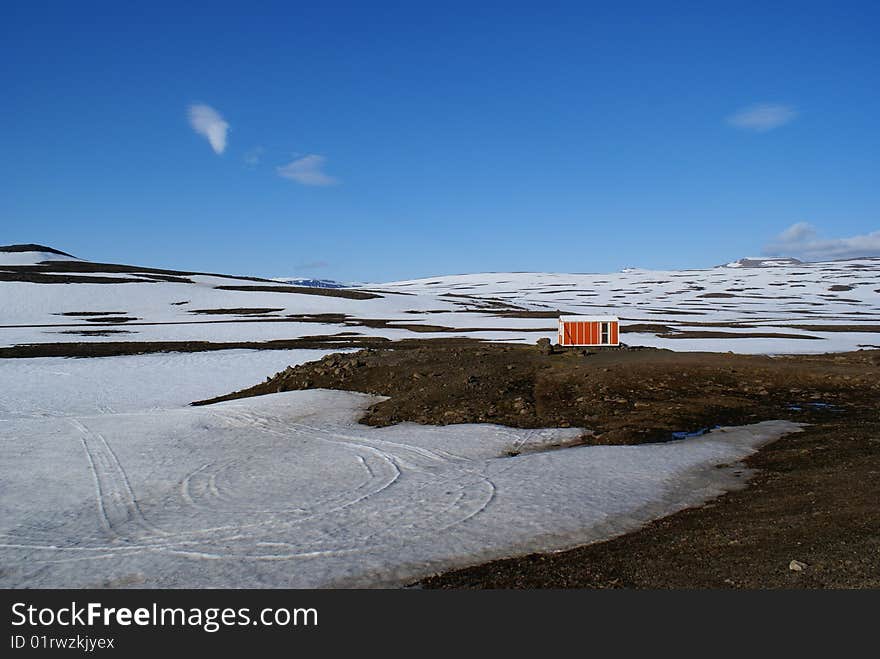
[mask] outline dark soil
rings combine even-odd
[[[556,332],[557,327],[536,327],[528,328],[506,327],[454,327],[417,323],[404,323],[398,320],[354,318],[349,316],[344,322],[351,326],[362,326],[371,328],[394,329],[402,329],[419,333],[455,333],[492,332],[519,333],[542,332]]]
[[[359,300],[373,299],[384,297],[379,294],[351,289],[292,286],[225,285],[214,287],[221,290],[248,291],[279,293],[289,293],[335,297]]]
[[[279,312],[284,310],[284,308],[216,308],[212,309],[195,309],[187,311],[192,314],[211,315],[250,315],[257,314],[261,315]]]
[[[98,324],[115,324],[132,322],[139,320],[139,318],[126,316],[103,316],[99,317],[88,317],[84,318],[85,321]]]
[[[539,311],[517,310],[511,311],[492,311],[486,312],[496,316],[506,318],[524,318],[550,319],[557,320],[560,315],[572,315],[567,312],[557,310],[553,311]]]
[[[54,315],[80,317],[93,317],[116,316],[123,316],[127,313],[123,311],[69,311],[67,312],[62,312]]]
[[[289,314],[285,317],[298,322],[308,322],[332,324],[338,324],[343,323],[351,317],[346,314],[338,313],[320,313],[318,314]]]
[[[671,326],[655,323],[630,323],[626,324],[621,324],[619,327],[620,333],[649,333],[656,334],[661,333],[665,334],[674,332],[675,331]]]
[[[276,350],[289,349],[326,349],[359,348],[380,346],[389,340],[379,337],[339,336],[330,335],[276,340],[260,342],[252,341],[226,342],[191,341],[165,341],[153,342],[131,341],[49,343],[22,344],[9,347],[0,347],[0,358],[69,357],[82,358],[175,352],[199,352],[235,349]]]
[[[876,333],[880,334],[880,325],[849,325],[845,324],[833,325],[820,325],[816,324],[810,325],[790,324],[792,325],[779,325],[782,327],[787,327],[795,329],[800,329],[805,331],[822,332],[857,332]]]
[[[141,277],[151,277],[165,281],[175,281],[183,283],[192,283],[188,276],[195,275],[201,275],[229,279],[271,283],[272,280],[256,277],[231,275],[190,271],[182,271],[131,265],[100,263],[87,261],[47,261],[34,265],[1,265],[0,269],[6,273],[35,276],[41,273],[76,273],[84,274],[95,273],[129,273]],[[146,279],[138,279],[134,281],[149,281]]]
[[[740,332],[736,333],[732,332],[699,330],[674,330],[667,333],[659,333],[658,336],[663,338],[678,339],[697,339],[716,338],[731,339],[754,338],[774,338],[815,340],[819,340],[822,338],[809,335],[774,332]]]
[[[431,424],[489,422],[518,427],[586,427],[596,432],[589,441],[605,444],[629,444],[668,440],[674,432],[689,431],[719,424],[732,425],[768,419],[823,420],[829,412],[813,408],[808,402],[829,403],[847,409],[874,408],[880,398],[880,352],[862,351],[844,355],[775,357],[709,353],[680,353],[656,349],[564,350],[546,356],[532,346],[486,343],[463,339],[443,342],[410,340],[407,350],[389,349],[330,355],[321,360],[290,368],[250,388],[202,403],[299,389],[320,388],[351,390],[391,397],[369,408],[361,422],[380,427],[404,421]],[[386,344],[396,349],[402,342]]]
[[[329,334],[265,341],[240,341],[220,342],[198,341],[160,341],[156,342],[142,341],[46,343],[20,344],[8,347],[0,347],[0,359],[48,357],[84,358],[174,352],[198,352],[237,349],[268,350],[309,349],[339,350],[344,349],[368,349],[383,348],[393,344],[395,350],[404,351],[418,349],[425,345],[424,340],[406,339],[393,342],[385,337],[362,336],[354,332],[340,332],[335,334]],[[466,342],[481,344],[476,339],[431,339],[430,343],[439,346],[456,345]],[[34,327],[83,327],[79,325],[31,326]],[[125,327],[145,325],[152,323],[130,323]],[[211,321],[212,322],[257,322],[248,320],[229,321]],[[79,329],[71,331],[62,333],[79,333]],[[101,329],[95,332],[109,332],[113,331]]]
[[[56,333],[63,334],[98,337],[102,337],[123,334],[132,334],[136,333],[129,330],[123,330],[103,329],[88,330],[63,330]]]
[[[4,266],[0,271],[0,281],[51,284],[61,284],[80,283],[103,284],[148,283],[154,283],[149,280],[130,277],[108,277],[81,275],[58,274],[22,271],[7,271],[13,266]]]
[[[9,253],[32,252],[37,252],[50,253],[75,258],[72,255],[53,248],[37,244],[16,244],[12,245],[8,245],[0,246],[0,252]]]

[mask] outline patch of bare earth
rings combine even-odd
[[[519,427],[579,426],[595,430],[594,441],[606,444],[637,443],[669,439],[673,432],[694,430],[718,424],[730,425],[780,418],[799,420],[824,417],[808,403],[819,402],[846,408],[876,402],[880,393],[876,352],[864,351],[844,355],[775,357],[711,353],[681,353],[657,349],[564,350],[546,356],[532,346],[486,343],[465,339],[450,339],[442,342],[409,340],[354,353],[330,355],[321,360],[289,368],[252,387],[204,402],[212,402],[298,389],[321,388],[357,391],[391,397],[369,409],[362,422],[372,425],[388,425],[402,421],[435,424],[490,422]]]
[[[251,292],[288,293],[330,297],[335,297],[358,300],[363,300],[380,298],[383,296],[375,293],[351,289],[307,287],[299,286],[282,286],[276,285],[272,286],[252,285],[221,285],[214,288],[224,290]]]

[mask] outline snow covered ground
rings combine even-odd
[[[880,258],[820,263],[793,263],[751,259],[705,270],[657,271],[634,269],[608,274],[496,273],[451,276],[368,285],[375,297],[362,299],[296,292],[279,282],[190,273],[160,274],[148,269],[120,270],[80,261],[72,264],[86,270],[69,271],[71,258],[40,252],[0,253],[0,346],[73,341],[256,341],[330,335],[342,332],[393,339],[468,336],[482,339],[533,343],[540,337],[555,338],[555,320],[520,312],[611,314],[621,316],[625,342],[684,350],[813,353],[856,349],[880,343]],[[67,283],[28,282],[29,267],[42,277],[85,276],[86,280]],[[415,325],[431,325],[437,331],[413,331]],[[115,278],[127,279],[121,283],[94,283]],[[772,336],[748,337],[755,332]]]
[[[0,423],[8,423],[14,420],[46,417],[53,418],[134,412],[148,412],[185,407],[192,401],[216,396],[249,386],[287,367],[319,359],[330,352],[321,350],[227,350],[214,353],[168,353],[87,359],[46,358],[0,360]]]
[[[577,429],[519,430],[489,425],[430,427],[405,424],[379,430],[355,423],[363,409],[377,399],[363,394],[319,390],[290,392],[196,408],[184,403],[248,384],[289,364],[317,357],[320,353],[300,351],[228,352],[80,359],[29,359],[0,361],[0,563],[0,587],[272,587],[397,586],[433,572],[519,552],[557,549],[619,534],[655,517],[704,501],[739,483],[745,474],[731,464],[753,452],[758,445],[798,428],[789,422],[768,422],[661,445],[536,450],[579,434]],[[515,448],[526,450],[515,458],[506,455]]]

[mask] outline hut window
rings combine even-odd
[[[600,324],[601,329],[600,344],[606,344],[610,343],[610,323],[604,322]]]

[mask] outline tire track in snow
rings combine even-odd
[[[159,530],[145,518],[123,466],[105,437],[87,427],[81,418],[70,419],[87,456],[95,485],[95,498],[101,524],[107,534],[125,545],[64,547],[31,539],[30,550],[62,554],[44,562],[66,562],[150,552],[165,553],[196,559],[239,559],[272,561],[355,554],[381,547],[399,546],[409,539],[436,536],[485,512],[496,496],[497,488],[484,466],[446,452],[381,438],[365,428],[364,435],[353,434],[359,429],[297,423],[263,414],[228,409],[210,411],[222,426],[279,436],[294,450],[305,442],[320,442],[340,449],[354,460],[364,479],[346,482],[329,496],[308,499],[308,508],[279,505],[281,493],[272,490],[239,492],[230,488],[223,474],[227,469],[233,482],[247,485],[248,479],[262,473],[262,458],[253,456],[201,464],[178,483],[176,504],[196,509],[209,516],[205,528],[185,527],[170,533]],[[391,487],[403,489],[389,499],[380,495]],[[346,531],[338,535],[325,532],[335,524]],[[149,536],[132,533],[133,524],[150,532]],[[175,500],[171,498],[169,511],[175,511]],[[273,462],[286,459],[273,453]]]
[[[70,417],[69,422],[78,432],[80,441],[85,452],[94,484],[99,522],[107,533],[118,540],[131,541],[131,537],[120,531],[122,527],[131,522],[153,535],[166,535],[166,533],[148,522],[142,512],[126,472],[112,448],[103,435],[90,429],[78,419]]]
[[[380,449],[356,438],[342,436],[325,429],[312,427],[296,423],[288,423],[273,417],[259,417],[250,414],[246,414],[252,423],[268,433],[288,439],[293,435],[320,441],[337,446],[344,446],[352,451],[354,455],[362,460],[365,464],[369,464],[368,457],[378,458],[377,467],[390,467],[392,472],[390,477],[386,475],[383,483],[377,488],[350,500],[346,500],[345,492],[341,496],[331,497],[332,507],[325,511],[318,511],[306,519],[310,519],[333,512],[337,512],[362,502],[390,488],[400,479],[402,472],[397,456]],[[271,420],[282,426],[284,431],[270,425]],[[368,473],[375,473],[376,469],[368,468]],[[367,452],[367,457],[362,456],[360,451]],[[355,490],[362,489],[363,485]]]
[[[415,460],[409,465],[429,479],[417,485],[415,490],[396,511],[393,517],[404,518],[414,505],[414,494],[430,489],[446,489],[451,484],[458,485],[453,490],[456,494],[454,500],[446,506],[427,511],[424,516],[402,525],[389,520],[384,529],[370,534],[364,540],[374,539],[383,533],[398,532],[403,529],[412,529],[419,535],[432,534],[452,528],[484,512],[495,498],[498,487],[484,472],[458,465],[454,455],[443,451],[437,452],[433,450],[374,437],[368,438],[354,436],[302,424],[293,424],[294,431],[324,434],[342,441],[371,445],[377,444],[392,447],[398,451],[414,454]],[[431,467],[453,467],[457,470],[454,475],[438,478],[435,473],[417,465],[419,458],[427,460]],[[438,526],[439,516],[451,511],[457,512],[452,519]],[[476,495],[474,490],[479,491],[485,487],[483,496]],[[531,431],[525,439],[533,437],[536,431]]]
[[[246,412],[218,411],[222,416],[231,415],[235,426],[258,427],[265,432],[281,436],[289,440],[293,435],[363,450],[376,451],[396,464],[403,454],[409,454],[405,462],[410,474],[417,472],[426,480],[407,484],[412,490],[407,497],[402,497],[403,504],[383,509],[384,526],[379,530],[374,530],[359,540],[383,544],[398,542],[390,538],[380,540],[381,536],[409,529],[420,535],[436,533],[454,527],[483,512],[495,498],[497,489],[493,481],[482,471],[465,467],[466,461],[455,455],[374,437],[355,436],[329,429]],[[275,525],[276,530],[318,519],[368,501],[397,482],[398,478],[364,495],[315,512],[303,519],[283,521]],[[410,515],[414,507],[425,507],[423,513],[414,521]],[[453,467],[456,473],[440,475],[436,471],[438,467]],[[425,491],[436,496],[417,498],[417,494]],[[377,444],[395,452],[379,449]],[[367,545],[361,544],[359,549],[366,549]],[[368,464],[361,455],[357,458]],[[282,546],[289,543],[270,543]],[[319,553],[331,551],[329,547]]]
[[[256,415],[214,410],[214,414],[220,417],[225,425],[242,428],[258,429],[266,433],[280,436],[287,440],[305,435],[306,439],[322,441],[352,449],[352,454],[368,478],[356,487],[316,501],[307,510],[281,507],[256,508],[252,505],[235,506],[235,499],[223,494],[217,482],[217,475],[221,470],[236,466],[238,460],[221,463],[213,472],[214,463],[207,463],[187,475],[179,485],[181,498],[189,505],[213,513],[248,514],[250,522],[199,529],[188,529],[176,534],[173,542],[161,546],[153,545],[144,548],[197,558],[245,558],[259,560],[275,560],[360,551],[360,548],[348,549],[325,547],[312,551],[302,551],[301,541],[289,555],[253,553],[254,546],[267,547],[294,546],[287,542],[260,542],[260,534],[270,534],[282,537],[296,527],[308,522],[313,522],[355,506],[391,486],[400,478],[401,472],[392,455],[369,446],[325,438],[325,431],[317,429],[306,432],[298,428],[290,428],[285,422],[275,419],[287,432],[279,430],[268,421]],[[377,480],[381,484],[366,493],[356,494]],[[226,544],[232,551],[216,552],[217,544]],[[214,538],[198,540],[199,535],[215,534]],[[227,505],[216,505],[218,495]],[[202,496],[211,492],[214,496],[202,501]],[[231,536],[217,536],[221,532],[233,532]]]

